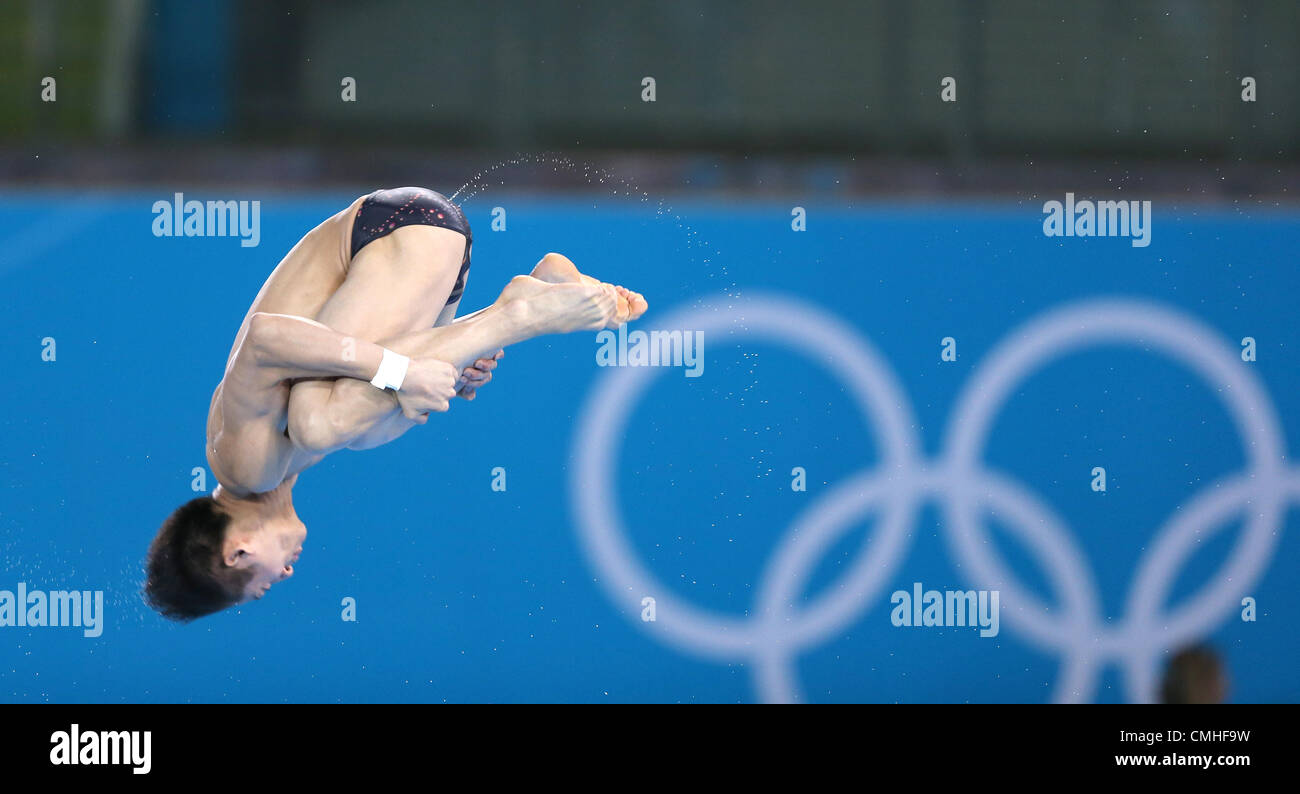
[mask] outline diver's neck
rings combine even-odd
[[[292,499],[292,489],[298,476],[294,475],[288,478],[273,490],[260,493],[235,493],[219,484],[213,493],[214,501],[229,512],[253,511],[264,517],[273,516],[295,517]]]

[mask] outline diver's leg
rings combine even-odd
[[[371,241],[352,258],[347,277],[314,319],[346,336],[368,341],[392,339],[431,326],[442,310],[459,274],[467,238],[455,230],[425,225],[408,225]],[[297,382],[291,388],[288,413],[288,436],[302,449],[319,454],[337,438],[335,379],[310,379]],[[374,423],[399,410],[393,396],[359,381],[370,393],[363,402],[364,414]]]
[[[541,335],[595,327],[617,327],[616,314],[640,316],[646,303],[636,294],[623,291],[641,302],[629,302],[615,287],[584,277],[575,270],[559,275],[535,268],[535,272],[554,277],[551,282],[528,276],[516,276],[492,305],[443,327],[428,328],[395,337],[377,339],[378,343],[403,355],[418,358],[436,358],[463,369],[485,356],[490,358],[508,345]],[[403,417],[392,394],[378,390],[360,380],[343,378],[327,382],[331,387],[327,395],[311,404],[311,415],[297,418],[295,443],[316,455],[346,447],[365,449],[391,441],[419,422]],[[295,423],[291,396],[291,427]]]

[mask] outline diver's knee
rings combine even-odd
[[[291,403],[288,418],[287,429],[289,437],[295,446],[308,454],[316,455],[328,453],[338,445],[338,434],[327,410],[315,410],[307,409],[303,406],[295,406]]]

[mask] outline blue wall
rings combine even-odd
[[[256,604],[182,627],[165,623],[139,601],[140,560],[160,521],[190,493],[191,468],[203,465],[204,415],[239,321],[267,273],[301,235],[351,196],[206,195],[187,190],[187,197],[262,199],[261,246],[242,249],[235,239],[155,239],[150,206],[159,194],[0,196],[0,279],[7,297],[0,359],[10,383],[0,394],[0,588],[104,589],[108,624],[96,640],[71,629],[0,628],[0,699],[7,701],[351,701],[577,700],[747,701],[772,696],[757,649],[703,655],[711,641],[676,643],[671,603],[757,621],[762,575],[793,523],[817,512],[838,486],[879,461],[880,438],[835,373],[767,339],[706,333],[703,377],[660,371],[634,406],[613,477],[631,550],[663,592],[624,592],[587,552],[570,488],[585,399],[617,371],[597,368],[590,335],[535,340],[512,349],[482,395],[378,451],[339,454],[302,476],[294,498],[311,534],[295,577]],[[808,206],[808,231],[791,232],[789,205],[675,202],[671,209],[595,196],[549,201],[482,194],[465,205],[478,240],[465,305],[476,308],[547,250],[563,251],[590,272],[644,291],[653,307],[641,327],[656,328],[670,310],[761,294],[797,299],[853,328],[891,369],[916,420],[917,458],[935,461],[956,402],[986,355],[1033,318],[1098,295],[1150,299],[1208,328],[1216,335],[1191,344],[1235,354],[1244,335],[1258,340],[1258,362],[1236,364],[1261,384],[1278,415],[1286,448],[1300,444],[1296,253],[1300,215],[1291,210],[1217,211],[1156,203],[1153,243],[1143,250],[1118,239],[1047,239],[1041,233],[1041,203]],[[1218,389],[1157,351],[1107,345],[1056,357],[1012,391],[991,429],[982,461],[1035,497],[1064,528],[1100,604],[1095,620],[1117,632],[1137,570],[1157,548],[1164,523],[1244,468],[1246,456]],[[883,583],[842,623],[785,657],[798,693],[808,700],[963,701],[1133,698],[1120,651],[1101,659],[1079,692],[1061,692],[1063,652],[1021,630],[1012,613],[1033,605],[1003,601],[1001,634],[980,639],[971,628],[894,628],[889,593],[919,583],[942,590],[985,585],[951,547],[939,498],[925,498]],[[1234,700],[1296,701],[1300,625],[1295,577],[1300,548],[1290,507],[1272,527],[1259,575],[1239,587],[1259,604],[1255,623],[1222,609],[1195,631],[1226,655]],[[1060,621],[1059,581],[1004,515],[986,524],[1006,568]],[[867,514],[812,562],[795,609],[811,609],[835,591],[880,522]],[[1242,533],[1240,510],[1219,527],[1204,527],[1171,587],[1174,607],[1212,581]],[[656,623],[638,619],[644,595],[660,602]],[[489,231],[489,211],[507,207],[508,231]],[[340,599],[357,598],[358,622],[340,621]],[[957,339],[958,361],[940,362],[940,339]],[[1107,492],[1089,489],[1093,466],[1107,467]],[[41,338],[57,339],[57,362],[41,362]],[[808,492],[791,491],[791,469],[807,469]],[[507,468],[507,492],[489,489],[494,466]]]

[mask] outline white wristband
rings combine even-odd
[[[381,363],[374,377],[370,382],[375,388],[399,390],[405,377],[410,361],[409,357],[398,354],[384,347]]]

